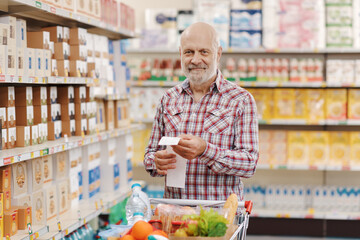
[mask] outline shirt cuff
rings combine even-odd
[[[220,158],[220,154],[221,154],[220,150],[214,145],[210,143],[207,143],[206,148],[202,155],[200,157],[201,159],[206,165],[211,166],[215,163],[215,159],[216,159]]]

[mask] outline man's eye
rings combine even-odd
[[[207,54],[209,52],[205,50],[202,51],[203,54]]]

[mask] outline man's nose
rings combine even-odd
[[[201,56],[199,52],[195,51],[195,52],[191,61],[191,63],[195,64],[196,65],[200,63],[201,63]]]

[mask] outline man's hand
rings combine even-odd
[[[155,153],[155,157],[154,161],[156,166],[157,173],[161,175],[167,175],[167,169],[174,169],[177,167],[175,166],[176,160],[176,155],[172,153],[169,153],[165,150],[161,150],[163,151],[158,151]]]
[[[207,145],[206,141],[201,138],[197,136],[191,135],[180,135],[181,140],[179,141],[178,145],[172,146],[173,150],[178,154],[181,156],[186,159],[191,160],[202,154],[205,150]]]

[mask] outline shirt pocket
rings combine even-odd
[[[230,135],[231,133],[232,120],[233,118],[231,114],[231,110],[215,108],[216,109],[210,109],[206,111],[206,116],[204,122],[204,131],[215,134],[219,134]]]
[[[174,107],[166,107],[164,110],[164,117],[165,133],[167,133],[177,131],[179,130],[179,126],[181,122],[183,113],[183,109],[182,108],[173,106]]]

